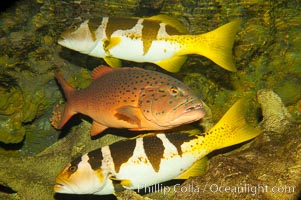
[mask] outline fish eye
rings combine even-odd
[[[174,96],[178,95],[179,93],[179,91],[177,87],[174,86],[170,88],[170,93]]]
[[[77,30],[78,26],[77,28],[77,25],[71,25],[69,28],[70,31],[74,31]]]
[[[77,168],[77,166],[73,165],[69,167],[68,170],[68,171],[72,173],[76,172]]]

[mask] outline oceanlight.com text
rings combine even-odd
[[[254,196],[260,193],[294,193],[295,191],[295,186],[279,186],[259,185],[261,184],[256,185],[244,184],[240,184],[236,186],[232,186],[213,184],[209,184],[211,185],[205,185],[204,190],[208,190],[213,193],[248,193]]]

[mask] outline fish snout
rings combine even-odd
[[[203,107],[202,103],[200,103],[189,107],[184,111],[189,112],[197,110],[201,110],[200,109],[205,112],[205,108]]]
[[[188,107],[184,110],[185,116],[186,114],[188,115],[195,116],[196,119],[200,119],[204,117],[206,113],[205,107],[204,107],[202,102],[197,102],[199,103],[193,104],[191,106],[191,102],[185,105]]]
[[[61,178],[57,177],[56,177],[55,181],[54,190],[56,192],[62,192],[60,191],[64,190],[65,184],[64,186],[64,182]]]
[[[55,192],[60,192],[62,188],[63,186],[64,188],[64,185],[56,183],[54,186],[54,188],[53,188]]]

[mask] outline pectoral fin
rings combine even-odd
[[[199,176],[205,173],[206,171],[207,165],[207,161],[208,161],[207,157],[205,157],[197,161],[188,169],[183,173],[174,179],[188,179],[189,177],[198,176]]]
[[[121,42],[121,38],[119,37],[113,37],[109,39],[109,40],[104,47],[104,50],[107,51],[108,51],[112,48],[117,45]]]
[[[187,57],[185,56],[174,56],[168,59],[157,62],[154,63],[158,65],[162,68],[170,72],[174,72],[174,73],[179,71],[181,67],[184,63],[185,62]]]
[[[119,59],[112,57],[107,56],[109,57],[104,57],[105,62],[110,66],[113,68],[120,68],[121,66],[121,61]]]
[[[140,120],[138,116],[139,116],[139,108],[131,106],[123,106],[117,109],[117,113],[115,115],[118,119],[126,121],[132,124],[138,124],[136,125],[140,126]]]
[[[126,187],[128,187],[132,186],[132,182],[130,180],[124,179],[125,180],[118,179],[115,177],[113,176],[109,178],[113,181],[112,182],[115,190],[115,192],[120,192],[126,189]]]
[[[91,136],[94,136],[99,134],[104,131],[104,130],[108,128],[109,127],[103,126],[104,125],[98,123],[94,121],[93,120],[91,130],[90,132]]]

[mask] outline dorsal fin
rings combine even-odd
[[[178,31],[183,34],[187,34],[188,32],[187,28],[179,21],[173,17],[162,14],[158,14],[160,15],[156,15],[148,18],[146,19],[155,20],[162,21],[164,23],[174,28]]]
[[[92,79],[94,80],[104,75],[105,74],[106,74],[112,71],[113,69],[109,67],[104,65],[101,65],[93,69],[92,74]]]

